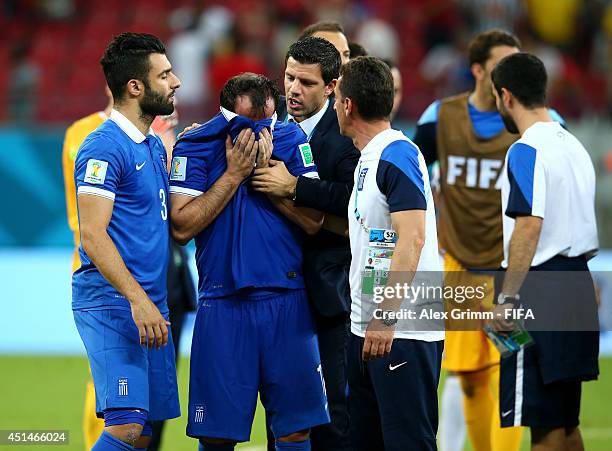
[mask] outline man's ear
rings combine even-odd
[[[502,100],[504,107],[508,108],[513,106],[513,103],[514,97],[511,92],[506,89],[507,88],[502,88]]]
[[[137,97],[141,96],[144,92],[144,85],[141,80],[134,79],[130,79],[127,83],[127,92],[129,97]]]
[[[333,79],[326,85],[324,93],[325,96],[328,97],[334,94],[334,91],[337,83],[337,79]]]
[[[347,97],[344,101],[344,108],[345,114],[347,117],[353,114],[355,106],[351,98]]]
[[[470,66],[470,70],[474,78],[478,81],[482,80],[485,74],[484,67],[479,63],[474,63]]]

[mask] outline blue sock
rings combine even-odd
[[[235,443],[212,444],[200,442],[198,450],[201,451],[233,451],[235,448]]]
[[[105,429],[99,438],[93,446],[91,451],[130,451],[134,449],[132,446],[114,437],[109,433]]]
[[[310,439],[302,441],[298,442],[293,442],[275,441],[275,445],[276,451],[311,451]]]

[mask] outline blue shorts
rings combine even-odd
[[[545,383],[537,357],[538,349],[534,346],[530,346],[519,351],[506,358],[501,358],[500,385],[500,401],[499,414],[502,427],[524,426],[549,429],[566,428],[572,428],[579,425],[582,380],[574,378]]]
[[[201,301],[197,312],[192,343],[187,434],[192,437],[210,437],[241,441],[249,440],[259,392],[276,438],[330,422],[315,329],[304,290],[287,290],[257,298],[231,297]]]
[[[523,307],[534,309],[534,319],[524,321],[535,343],[501,360],[500,375],[500,418],[502,427],[523,426],[548,429],[577,427],[579,423],[582,382],[596,379],[599,373],[598,359],[599,349],[599,339],[596,298],[593,283],[585,257],[566,257],[558,255],[541,264],[530,269],[521,288],[520,301]]]
[[[164,420],[179,417],[180,413],[176,375],[175,353],[170,330],[168,344],[160,349],[149,349],[139,344],[139,334],[130,312],[125,310],[73,310],[77,329],[84,343],[88,356],[96,392],[96,412],[99,417],[103,417],[103,411],[107,409],[129,408],[142,409],[148,411],[148,421]]]

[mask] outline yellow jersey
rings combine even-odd
[[[80,267],[80,262],[78,251],[80,240],[76,194],[76,190],[74,178],[75,160],[79,148],[87,136],[101,125],[108,118],[104,112],[97,112],[76,121],[67,129],[64,140],[62,158],[68,222],[70,228],[74,235],[74,242],[75,246],[73,258],[72,270],[73,272]]]

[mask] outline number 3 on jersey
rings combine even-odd
[[[161,213],[162,220],[166,221],[167,219],[167,210],[166,195],[164,189],[160,189],[159,191],[159,195],[161,203],[162,208]]]

